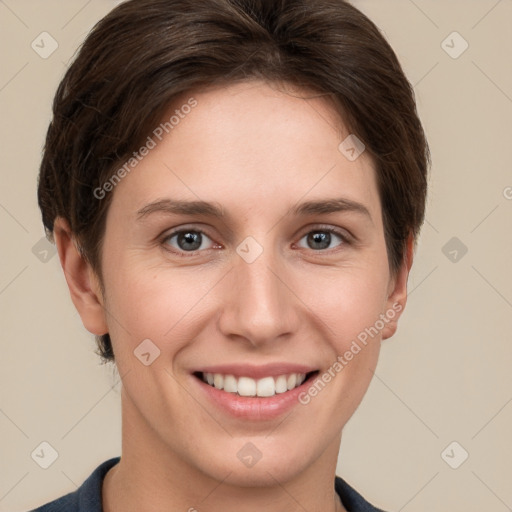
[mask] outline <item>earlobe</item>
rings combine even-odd
[[[86,329],[93,334],[100,335],[107,333],[108,329],[101,290],[97,276],[89,264],[79,252],[67,221],[61,217],[55,219],[54,228],[54,237],[58,252],[60,261],[70,293],[73,302],[79,314]]]
[[[397,329],[398,321],[405,307],[407,299],[407,283],[410,270],[413,262],[414,244],[414,237],[410,235],[406,244],[406,250],[402,264],[390,284],[390,288],[386,306],[387,308],[385,313],[387,321],[382,331],[382,340],[387,339],[394,335]]]

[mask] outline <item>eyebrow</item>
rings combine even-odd
[[[149,215],[157,212],[162,213],[215,217],[225,219],[227,216],[223,208],[219,204],[202,201],[186,201],[166,198],[148,204],[142,208],[137,213],[137,219],[143,219]],[[319,214],[327,214],[341,212],[353,212],[366,216],[372,220],[369,210],[361,203],[345,198],[332,198],[334,199],[317,200],[304,202],[294,206],[286,213],[298,216],[305,216]]]

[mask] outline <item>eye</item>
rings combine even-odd
[[[163,238],[162,242],[166,247],[166,249],[180,256],[194,256],[198,251],[221,247],[214,243],[210,237],[206,235],[203,231],[195,229],[181,229],[170,233]],[[323,227],[310,231],[300,239],[306,241],[306,246],[299,244],[299,247],[313,250],[317,252],[350,243],[349,237],[343,232],[330,227]],[[338,239],[338,244],[332,245]]]
[[[309,232],[300,240],[306,239],[307,246],[304,248],[309,248],[318,251],[332,248],[330,243],[335,242],[336,238],[342,242],[336,245],[339,246],[349,242],[348,237],[344,233],[333,228],[326,227],[324,228],[320,228]]]
[[[208,249],[206,240],[212,241],[203,231],[190,229],[181,229],[181,230],[170,233],[163,240],[164,245],[171,247],[171,251],[183,255],[182,253],[193,253],[201,250]]]

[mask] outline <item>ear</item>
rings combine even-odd
[[[90,265],[82,256],[77,248],[75,240],[68,223],[65,219],[59,217],[55,220],[53,233],[59,256],[60,261],[70,293],[72,301],[78,312],[86,329],[93,334],[102,335],[108,332],[102,294],[98,278]]]
[[[405,307],[407,299],[407,283],[410,270],[413,262],[414,242],[414,237],[410,235],[406,244],[406,250],[402,264],[395,275],[390,281],[388,292],[388,297],[386,303],[386,310],[385,314],[387,321],[382,331],[382,340],[387,339],[394,335],[397,329],[398,320],[402,313]]]

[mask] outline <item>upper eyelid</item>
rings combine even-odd
[[[196,227],[189,227],[185,226],[185,227],[176,228],[176,229],[169,231],[164,232],[161,236],[162,240],[166,240],[174,236],[183,232],[198,232],[204,235],[208,236],[208,238],[212,239],[212,238],[205,229]]]

